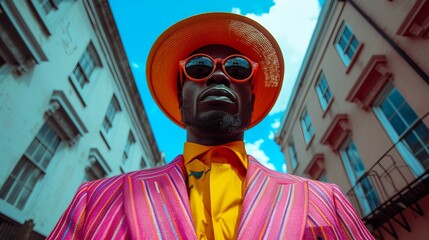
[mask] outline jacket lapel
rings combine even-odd
[[[290,175],[281,174],[266,168],[256,161],[253,157],[249,156],[249,164],[246,179],[246,183],[247,189],[244,197],[237,239],[302,239],[307,215],[308,191],[307,183],[298,181]]]
[[[145,171],[139,171],[129,175],[124,180],[124,201],[125,217],[128,223],[131,239],[196,239],[196,236],[190,210],[189,201],[185,180],[185,171],[181,155],[166,166]]]

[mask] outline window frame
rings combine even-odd
[[[354,61],[353,61],[357,56],[362,46],[362,44],[356,36],[351,27],[344,21],[340,27],[337,34],[335,38],[334,45],[337,53],[345,67],[350,68]],[[340,42],[346,30],[349,30],[351,34],[349,39],[344,38],[347,40],[344,50],[341,46]],[[347,51],[351,48],[349,47],[353,47],[354,49],[352,56],[348,56]],[[357,46],[353,46],[352,43],[353,39],[357,41]]]
[[[45,122],[39,131],[33,139],[18,162],[17,163],[14,168],[0,188],[0,195],[4,192],[5,196],[0,198],[3,201],[19,211],[23,211],[27,205],[33,194],[36,190],[39,184],[43,179],[50,164],[62,142],[61,138],[49,124]],[[16,198],[12,203],[7,199],[18,190]],[[24,201],[22,197],[26,189],[30,189]],[[38,174],[31,182],[29,187],[28,182],[34,174]],[[23,175],[28,168],[29,174],[22,179]],[[46,159],[47,153],[51,155],[47,161]],[[7,182],[11,182],[9,186],[5,190]],[[46,160],[46,164],[40,162]],[[18,185],[23,185],[20,187],[16,185]],[[23,201],[21,206],[21,201]]]
[[[293,173],[296,170],[299,164],[298,160],[297,153],[294,141],[292,140],[291,140],[288,145],[288,151],[291,165],[292,171]]]
[[[52,35],[52,28],[49,23],[51,19],[55,14],[55,12],[59,9],[59,5],[64,2],[67,2],[64,0],[46,0],[43,2],[48,2],[52,5],[52,9],[48,12],[45,11],[44,7],[40,1],[41,0],[29,0],[31,5],[37,16],[40,22],[42,27],[48,35]]]
[[[119,117],[121,111],[122,111],[118,98],[114,95],[113,95],[111,99],[104,115],[103,118],[100,128],[100,133],[108,148],[109,150],[111,147],[110,140],[109,135],[110,135],[115,123]],[[106,115],[108,114],[111,107],[111,105],[113,109],[115,105],[117,106],[116,111],[115,110],[111,119]],[[109,129],[106,130],[104,126],[106,122],[108,125],[109,123]],[[117,104],[114,103],[116,102]]]
[[[334,98],[325,74],[324,74],[322,70],[319,75],[318,79],[315,85],[315,90],[318,97],[321,108],[323,112],[326,112],[331,104]],[[326,88],[324,89],[321,88],[321,82],[325,81]],[[330,95],[329,99],[324,98],[327,94],[328,92]]]
[[[69,80],[77,94],[83,105],[85,108],[87,105],[87,99],[89,90],[89,86],[97,77],[102,66],[101,60],[97,51],[97,50],[92,42],[90,42],[85,49],[85,50],[81,55],[78,61],[69,76]],[[84,63],[92,65],[91,71],[89,75],[85,71],[88,65],[85,65]],[[77,69],[81,75],[80,79],[76,73]],[[85,84],[81,85],[81,80],[83,80]]]
[[[100,152],[97,148],[91,148],[89,152],[88,158],[88,162],[91,164],[85,168],[84,182],[85,181],[90,181],[106,177],[112,172],[112,170],[108,163]],[[104,176],[95,176],[97,177],[92,179],[88,178],[88,172],[95,172],[92,170],[94,166],[98,167],[104,172]]]
[[[141,157],[140,166],[141,169],[144,169],[148,168],[149,164],[146,162],[144,157]]]
[[[379,206],[381,202],[375,187],[373,183],[370,178],[364,178],[368,180],[366,183],[370,183],[373,190],[374,190],[376,199],[371,199],[374,201],[378,201],[377,205],[371,207],[368,198],[364,195],[368,193],[362,189],[362,184],[357,185],[357,182],[367,171],[361,156],[358,150],[356,145],[351,137],[344,141],[339,150],[340,156],[347,175],[352,187],[354,187],[354,191],[356,194],[357,199],[361,208],[366,216]],[[351,160],[347,151],[346,148],[348,148],[353,144],[357,154],[356,154],[363,168],[363,172],[359,175],[354,169],[351,164],[352,164]]]
[[[125,164],[129,158],[132,152],[133,148],[133,146],[136,142],[135,138],[131,130],[130,130],[124,147],[122,160],[122,164]]]
[[[310,144],[315,135],[314,130],[309,113],[308,113],[307,109],[304,109],[300,116],[300,122],[301,128],[303,135],[305,143],[308,145]],[[307,118],[308,120],[308,126],[307,123]]]
[[[393,143],[399,142],[396,144],[396,148],[405,162],[408,164],[411,170],[415,176],[419,176],[425,172],[424,166],[420,162],[414,155],[408,147],[406,143],[403,143],[404,139],[398,142],[404,134],[404,133],[408,132],[410,128],[414,126],[419,119],[418,115],[414,110],[408,103],[396,87],[389,82],[379,94],[373,104],[372,107],[374,113],[380,122],[383,128]],[[417,116],[413,123],[409,123],[402,121],[402,117],[400,117],[402,123],[407,124],[407,127],[401,135],[399,135],[381,108],[382,103],[383,103],[395,88],[405,101],[405,103],[409,105],[410,109],[414,111]],[[396,113],[397,108],[394,112]],[[404,103],[400,104],[403,105]]]

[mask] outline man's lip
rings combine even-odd
[[[199,99],[200,102],[205,100],[206,98],[211,97],[224,97],[228,98],[231,102],[236,102],[236,98],[237,99],[234,93],[228,88],[224,86],[220,85],[218,86],[216,86],[209,88],[201,93]]]

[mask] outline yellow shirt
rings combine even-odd
[[[186,142],[184,148],[184,162],[188,177],[188,190],[190,198],[190,206],[198,239],[235,239],[236,237],[245,186],[244,185],[248,161],[243,141],[235,141],[223,145],[215,146],[207,146]]]

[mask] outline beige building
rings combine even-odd
[[[288,172],[295,174],[338,184],[354,206],[360,216],[377,239],[427,239],[429,232],[429,132],[428,128],[429,120],[429,0],[404,1],[370,0],[326,0],[286,111],[280,128],[276,135],[276,140],[285,156]]]
[[[31,239],[43,238],[50,232],[70,202],[77,188],[82,182],[135,170],[164,164],[164,159],[158,149],[109,6],[106,0],[30,0],[26,1],[2,0],[0,6],[0,138],[1,157],[0,178],[0,239],[21,239],[27,231],[32,234]]]

